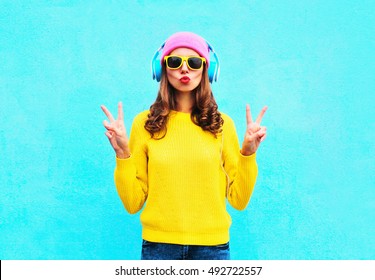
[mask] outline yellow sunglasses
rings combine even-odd
[[[196,56],[188,56],[190,57],[183,56],[172,55],[168,56],[163,57],[165,62],[166,62],[166,66],[170,69],[177,69],[181,67],[184,61],[188,62],[187,63],[188,68],[192,70],[198,70],[202,69],[204,63],[206,63],[206,59],[202,57]]]

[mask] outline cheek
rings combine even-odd
[[[199,84],[202,78],[202,72],[197,72],[199,73],[194,73],[191,77],[195,82]]]
[[[202,71],[196,71],[191,74],[197,79],[200,79],[202,76]]]
[[[175,72],[177,71],[172,71],[168,70],[170,71],[167,70],[167,78],[169,82],[171,82],[175,80],[178,80],[178,73]]]

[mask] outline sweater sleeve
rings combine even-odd
[[[224,168],[227,174],[228,178],[227,198],[229,202],[235,209],[244,210],[249,202],[255,185],[258,172],[258,169],[256,161],[256,154],[245,156],[240,153],[240,147],[234,123],[232,119],[226,116],[224,120],[223,135],[223,160]]]
[[[131,153],[130,157],[126,159],[120,159],[116,157],[116,167],[114,173],[114,179],[117,191],[125,208],[129,213],[133,214],[139,211],[143,206],[147,198],[148,188],[148,182],[147,169],[148,161],[146,140],[148,136],[143,126],[145,114],[140,114],[134,119],[130,134],[129,145]]]

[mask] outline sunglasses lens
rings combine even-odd
[[[167,63],[168,67],[172,68],[176,68],[180,67],[182,60],[180,57],[174,56],[172,56],[167,58]]]
[[[189,58],[188,59],[188,66],[189,64],[190,68],[195,69],[200,69],[202,65],[203,62],[201,58],[197,57],[191,57]]]

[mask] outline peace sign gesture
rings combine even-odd
[[[109,140],[112,146],[115,151],[118,158],[128,158],[130,155],[130,151],[128,143],[129,141],[126,132],[123,115],[122,103],[120,101],[118,104],[118,115],[116,120],[107,108],[103,105],[100,107],[108,118],[110,122],[106,120],[103,121],[103,125],[107,130],[105,133]]]
[[[253,154],[256,152],[260,144],[266,137],[266,127],[260,125],[262,119],[267,109],[267,106],[263,107],[255,122],[253,122],[250,109],[250,107],[247,103],[246,108],[246,115],[247,127],[242,147],[241,151],[241,155],[242,154],[246,156]]]

